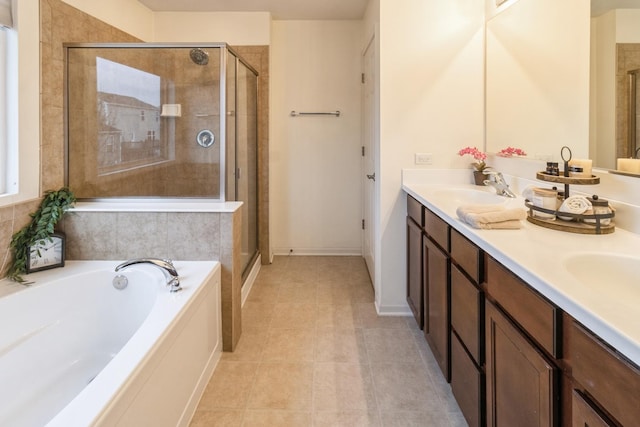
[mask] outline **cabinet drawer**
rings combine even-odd
[[[640,415],[640,407],[637,402],[640,395],[640,370],[613,352],[589,332],[575,322],[572,322],[568,342],[568,351],[574,380],[610,414],[624,426],[637,425]]]
[[[424,230],[445,252],[449,252],[449,228],[448,224],[432,212],[425,208],[424,211]]]
[[[423,207],[421,203],[411,196],[407,194],[407,215],[415,221],[420,227],[424,227]]]
[[[482,250],[457,231],[451,228],[450,244],[451,246],[451,259],[465,271],[475,282],[477,284],[481,283],[483,279],[482,275],[483,263],[481,262]]]
[[[556,358],[561,358],[561,345],[559,330],[561,323],[561,314],[560,309],[548,301],[531,288],[524,282],[493,259],[489,257],[487,261],[486,281],[487,285],[487,292],[539,345]]]
[[[451,343],[451,362],[452,366],[451,383],[451,389],[462,412],[469,426],[474,427],[483,425],[484,413],[483,415],[484,408],[483,393],[484,387],[482,374],[465,351],[462,345],[455,334],[452,334]]]
[[[484,341],[483,333],[484,329],[483,296],[482,291],[479,289],[463,275],[457,267],[452,265],[451,270],[451,323],[453,328],[470,354],[478,365],[482,365],[484,358],[482,348]]]
[[[586,426],[591,427],[612,427],[615,425],[608,421],[605,416],[601,415],[578,390],[574,390],[572,394],[572,427],[582,427]]]

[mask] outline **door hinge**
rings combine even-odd
[[[364,84],[365,82],[365,74],[363,73],[361,73],[361,83]]]
[[[365,146],[362,146],[361,149],[362,157],[366,156],[365,155]]]
[[[362,219],[362,229],[365,230],[365,219]]]

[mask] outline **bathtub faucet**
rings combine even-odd
[[[177,292],[183,289],[180,286],[179,276],[172,262],[171,261],[157,258],[139,258],[129,260],[122,263],[115,268],[116,272],[135,264],[151,264],[159,267],[164,274],[167,280],[167,284],[170,288],[170,292]]]

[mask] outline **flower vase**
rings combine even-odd
[[[484,181],[486,178],[482,171],[475,170],[474,169],[473,174],[475,185],[479,185],[484,186]]]

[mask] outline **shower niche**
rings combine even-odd
[[[244,267],[257,256],[258,247],[257,214],[257,143],[257,71],[225,43],[193,44],[160,44],[138,43],[105,44],[65,43],[65,99],[66,183],[79,199],[100,201],[116,199],[242,201],[243,244],[242,249]]]

